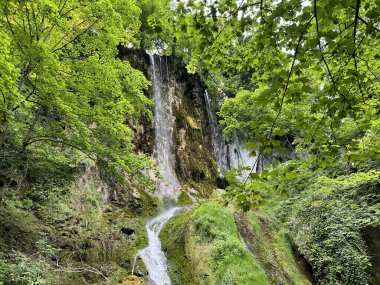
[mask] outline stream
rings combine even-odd
[[[164,226],[169,220],[171,218],[180,212],[182,208],[178,207],[174,207],[162,213],[153,219],[149,221],[146,225],[146,229],[148,234],[149,242],[148,247],[145,248],[139,251],[138,255],[141,257],[149,273],[149,285],[170,285],[171,283],[170,279],[167,272],[167,260],[165,255],[161,248],[161,242],[159,239],[159,234]]]
[[[173,145],[173,128],[174,120],[171,109],[170,98],[170,92],[164,93],[162,84],[162,60],[159,56],[159,64],[157,69],[154,55],[149,52],[152,69],[152,77],[154,101],[155,139],[155,146],[154,153],[157,165],[163,178],[158,181],[156,194],[164,205],[171,205],[175,204],[180,190],[180,186],[175,171],[174,165],[175,157]],[[169,220],[180,212],[183,208],[170,206],[166,210],[151,220],[146,224],[146,228],[148,236],[148,246],[138,252],[137,256],[141,257],[149,273],[149,285],[172,285],[167,270],[168,263],[165,254],[162,250],[159,234],[164,226]]]

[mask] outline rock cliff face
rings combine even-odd
[[[206,86],[198,75],[188,74],[184,65],[180,59],[172,57],[163,57],[155,56],[155,68],[161,82],[160,86],[162,94],[170,105],[169,111],[173,121],[169,123],[173,126],[171,130],[173,147],[175,156],[174,166],[176,175],[184,191],[196,196],[208,197],[214,188],[224,188],[226,184],[223,176],[224,171],[243,166],[253,168],[251,172],[259,172],[265,168],[265,164],[270,163],[273,159],[286,160],[292,156],[291,146],[284,142],[284,146],[287,150],[285,154],[280,154],[275,149],[272,155],[262,155],[256,163],[257,157],[251,157],[249,150],[243,148],[244,140],[236,136],[229,138],[222,137],[222,129],[218,124],[218,120],[207,93]],[[149,116],[143,116],[139,126],[132,126],[135,130],[136,135],[134,140],[137,150],[155,156],[155,124],[154,119],[149,120]],[[143,72],[148,79],[153,83],[151,58],[144,50],[137,50],[120,47],[119,57],[123,60],[128,60],[133,67]],[[153,100],[153,84],[146,95]],[[248,175],[251,171],[245,171],[242,176]]]
[[[175,171],[184,191],[188,191],[194,195],[205,197],[209,195],[215,183],[215,179],[217,176],[217,167],[212,152],[212,134],[206,106],[205,95],[206,87],[199,76],[188,74],[184,65],[180,60],[170,57],[161,57],[156,59],[156,63],[162,82],[162,92],[169,102],[174,121],[173,126],[173,144],[175,156]],[[146,116],[141,121],[140,126],[133,126],[136,132],[135,141],[134,140],[137,150],[154,156],[155,122]],[[148,55],[145,51],[120,48],[119,58],[130,61],[134,68],[141,70],[148,79],[152,81],[152,67]],[[146,94],[151,98],[154,96],[152,86]]]

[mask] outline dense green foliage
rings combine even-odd
[[[380,34],[377,21],[380,2],[376,1],[292,1],[229,1],[215,2],[193,1],[177,5],[179,15],[175,18],[182,31],[181,37],[187,39],[191,59],[188,67],[190,71],[199,71],[206,78],[215,98],[222,102],[220,114],[227,135],[237,132],[250,140],[247,146],[254,153],[259,146],[261,157],[270,155],[274,149],[281,150],[284,140],[292,144],[298,158],[304,159],[323,167],[331,165],[338,160],[350,168],[377,167],[379,158],[378,138],[379,74],[379,60],[377,50]],[[222,100],[225,96],[234,98]]]
[[[301,196],[296,199],[290,223],[291,227],[291,233],[302,254],[306,257],[315,270],[315,276],[324,284],[370,284],[370,268],[369,257],[362,234],[364,229],[369,226],[380,227],[379,191],[380,174],[377,170],[348,176],[344,176],[334,179],[323,177],[318,178]]]
[[[134,1],[125,0],[115,1],[47,1],[0,1],[1,64],[2,73],[0,80],[1,94],[0,109],[2,121],[0,128],[0,142],[4,151],[2,157],[2,171],[10,166],[16,169],[23,169],[31,153],[42,149],[55,155],[65,149],[74,149],[115,169],[138,171],[146,163],[143,158],[137,159],[133,152],[134,147],[132,143],[133,133],[131,126],[137,123],[142,112],[149,114],[147,107],[151,104],[142,91],[148,87],[148,82],[140,71],[134,70],[129,63],[116,58],[118,44],[138,43],[139,21],[141,10]],[[67,155],[75,164],[75,153],[71,151]],[[8,177],[2,178],[2,182],[10,184]]]
[[[17,1],[0,0],[0,186],[0,284],[110,284],[128,280],[128,272],[123,267],[146,242],[144,218],[156,212],[157,202],[143,190],[149,190],[152,185],[142,172],[153,165],[145,154],[137,154],[132,139],[143,115],[148,122],[151,118],[151,101],[145,94],[150,84],[141,71],[134,69],[128,61],[122,61],[118,56],[120,46],[139,46],[146,28],[140,21],[147,9],[138,1],[130,0],[111,1],[107,0],[87,1],[59,0]],[[132,228],[137,234],[128,236],[121,231],[123,227]]]
[[[246,147],[261,160],[272,162],[263,173],[254,173],[242,181],[237,178],[242,169],[234,170],[226,176],[231,185],[227,189],[227,198],[245,210],[270,200],[283,201],[287,212],[285,220],[290,221],[292,240],[311,265],[318,281],[324,284],[361,284],[374,283],[370,276],[370,255],[367,251],[363,235],[364,229],[368,227],[379,227],[378,179],[376,174],[380,164],[379,116],[380,64],[378,49],[380,39],[379,14],[380,2],[371,0],[359,1],[327,0],[249,1],[195,1],[181,2],[176,5],[177,13],[172,19],[176,28],[175,37],[176,53],[187,61],[189,71],[201,74],[206,81],[215,107],[219,107],[219,118],[226,136],[240,136],[247,142]],[[284,164],[277,160],[279,152],[286,153],[285,157],[292,159]]]
[[[380,95],[380,0],[201,1],[135,0],[0,0],[0,284],[67,284],[128,282],[125,269],[138,249],[146,243],[146,236],[140,232],[127,238],[120,229],[127,226],[143,232],[143,219],[156,211],[157,203],[144,190],[153,188],[147,173],[153,165],[147,155],[138,153],[132,141],[141,122],[147,123],[151,118],[152,101],[145,96],[150,83],[132,62],[122,61],[118,49],[141,48],[179,57],[186,63],[189,73],[198,73],[205,82],[225,136],[242,139],[257,161],[270,162],[261,173],[250,173],[245,180],[238,176],[244,168],[234,169],[225,175],[229,183],[223,198],[245,211],[261,206],[258,212],[250,212],[236,223],[231,209],[214,202],[208,202],[178,217],[166,226],[163,236],[171,266],[172,281],[177,284],[268,284],[273,281],[309,284],[296,267],[290,243],[311,266],[318,284],[376,284],[379,272],[371,262],[379,256],[370,251],[365,234],[369,228],[378,234],[380,227]],[[210,155],[197,140],[204,140],[202,124],[183,109],[176,113],[197,137],[190,143],[198,155],[186,154],[194,179],[205,175],[211,185],[215,174],[198,161]],[[238,230],[245,230],[256,245],[255,260],[239,238]],[[193,204],[193,199],[184,190],[179,198],[179,205]],[[199,184],[195,189],[208,196],[213,186]],[[186,93],[185,104],[195,104]],[[270,218],[261,216],[269,208]],[[262,254],[270,247],[271,255]],[[280,275],[270,276],[271,269]]]

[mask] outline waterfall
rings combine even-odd
[[[157,71],[154,55],[149,53],[152,69],[152,78],[154,98],[155,142],[155,147],[154,151],[156,162],[161,174],[162,178],[158,183],[157,188],[157,196],[162,200],[168,199],[175,201],[180,191],[180,186],[175,171],[175,158],[173,142],[173,129],[174,119],[172,112],[171,104],[167,94],[164,93],[162,89],[162,85],[161,71],[162,67],[161,58],[159,58],[159,68]]]
[[[228,168],[227,167],[227,161],[224,160],[225,156],[223,154],[223,148],[224,142],[221,138],[221,132],[218,123],[216,115],[212,107],[211,100],[209,97],[208,92],[206,89],[204,95],[205,97],[206,107],[210,125],[211,127],[211,136],[213,152],[214,157],[215,157],[218,168],[218,173],[221,178],[223,175],[223,170]]]
[[[236,134],[231,138],[225,138],[222,133],[222,130],[218,123],[216,114],[212,107],[211,100],[209,96],[207,89],[204,93],[207,111],[212,132],[212,139],[213,153],[217,163],[219,176],[223,177],[224,171],[230,170],[234,168],[243,167],[249,167],[252,169],[242,171],[240,178],[243,179],[252,172],[257,172],[258,169],[257,156],[251,157],[249,150],[243,147],[243,144]]]
[[[148,53],[150,58],[152,69],[152,78],[154,98],[155,142],[155,147],[154,151],[156,162],[161,174],[162,178],[157,184],[157,196],[162,202],[173,201],[175,202],[180,191],[180,186],[175,171],[175,157],[173,143],[173,131],[174,119],[172,113],[170,94],[163,93],[162,74],[162,63],[160,58],[158,71],[153,53]],[[159,234],[166,223],[174,216],[180,212],[182,208],[178,207],[172,207],[151,220],[146,225],[149,242],[147,247],[139,251],[137,255],[141,257],[149,273],[149,285],[170,285],[171,283],[167,270],[167,260],[161,246],[161,242],[159,239]],[[168,77],[169,75],[169,70],[166,61],[166,71]]]

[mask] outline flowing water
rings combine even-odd
[[[175,157],[173,143],[173,130],[174,120],[172,112],[170,96],[169,92],[163,92],[162,70],[164,70],[161,57],[159,60],[158,69],[153,54],[149,53],[152,69],[152,78],[154,98],[155,142],[155,148],[154,150],[156,162],[161,174],[162,178],[157,184],[157,196],[163,202],[171,201],[175,203],[177,197],[180,192],[180,186],[175,171],[174,165]],[[171,207],[148,222],[146,226],[149,242],[147,247],[138,252],[138,256],[141,257],[149,273],[149,285],[170,285],[171,283],[167,270],[167,259],[161,247],[161,242],[159,239],[159,234],[166,223],[174,216],[180,212],[182,208],[178,207]],[[166,60],[166,76],[169,76],[168,64]],[[134,270],[135,260],[132,271]]]
[[[206,89],[204,94],[205,98],[206,106],[209,122],[211,127],[211,137],[212,141],[213,153],[214,157],[215,157],[218,168],[218,173],[221,178],[223,175],[223,171],[228,168],[227,167],[227,162],[225,158],[227,158],[223,155],[222,150],[224,149],[225,141],[221,138],[221,134],[220,129],[218,123],[217,117],[215,113],[211,103],[211,99],[209,97],[208,92]]]
[[[159,239],[159,234],[164,226],[170,219],[181,211],[181,207],[174,207],[164,212],[147,223],[146,227],[148,235],[149,241],[149,245],[138,253],[144,262],[149,273],[149,285],[170,285],[171,283],[170,279],[167,272],[167,260],[165,255],[161,248],[161,242]]]
[[[213,153],[216,159],[218,167],[218,172],[220,177],[224,177],[224,171],[227,171],[233,168],[244,167],[248,167],[251,169],[242,171],[240,178],[243,179],[252,172],[257,172],[258,165],[257,160],[257,156],[252,157],[249,150],[243,147],[243,144],[236,135],[232,138],[227,139],[223,136],[221,128],[218,123],[217,117],[211,103],[207,90],[206,89],[205,96],[206,106],[211,127],[212,133],[212,137]]]
[[[174,119],[171,105],[173,101],[172,95],[169,91],[168,86],[164,86],[164,79],[168,82],[169,76],[169,71],[167,61],[163,62],[161,57],[157,57],[158,63],[153,54],[149,52],[152,70],[152,77],[154,100],[155,142],[154,156],[162,178],[157,183],[157,189],[156,196],[163,202],[172,201],[171,204],[174,204],[180,192],[180,184],[177,178],[175,170],[175,156],[173,142]],[[146,266],[149,274],[149,285],[170,285],[171,283],[167,269],[167,259],[161,247],[161,242],[159,239],[159,235],[163,227],[170,219],[180,212],[182,208],[178,207],[171,207],[148,222],[146,226],[149,242],[147,247],[139,251],[134,261],[132,271],[134,271],[137,257],[141,258]],[[223,136],[217,122],[217,117],[212,109],[211,102],[206,91],[205,97],[208,113],[212,129],[212,136],[214,152],[219,168],[219,173],[222,177],[223,170],[228,170],[235,167],[253,165],[252,158],[248,155],[249,151],[243,148],[237,139],[228,141]],[[162,78],[166,75],[168,78]]]
[[[170,199],[175,200],[180,192],[180,186],[175,171],[175,156],[173,142],[173,130],[174,120],[169,92],[163,92],[163,84],[162,75],[166,72],[161,72],[166,69],[162,66],[162,57],[157,58],[159,59],[158,69],[156,66],[154,55],[149,53],[152,69],[152,78],[154,98],[155,143],[155,149],[154,149],[157,166],[159,167],[162,178],[158,183],[157,188],[157,195],[161,200]],[[168,72],[167,61],[166,63],[166,68],[167,76],[169,76]]]

